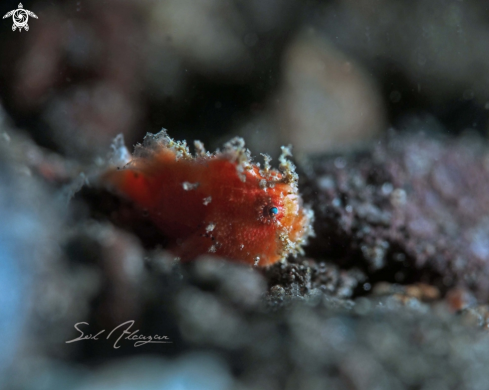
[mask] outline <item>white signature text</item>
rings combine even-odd
[[[106,338],[108,340],[114,333],[114,338],[120,336],[115,341],[113,347],[115,349],[121,348],[119,344],[122,339],[132,341],[134,341],[134,347],[138,347],[147,344],[154,343],[172,343],[168,336],[161,336],[157,335],[149,336],[138,334],[139,330],[130,331],[136,321],[131,320],[123,323],[112,329]],[[81,334],[76,338],[65,342],[68,343],[72,343],[87,340],[99,340],[99,336],[106,332],[105,329],[95,334],[86,334],[80,329],[81,325],[90,325],[85,322],[79,322],[74,325],[74,328]]]

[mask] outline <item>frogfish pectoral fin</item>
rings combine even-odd
[[[199,231],[186,238],[183,240],[175,242],[168,248],[175,256],[180,258],[181,261],[187,261],[192,260],[201,255],[207,253],[211,255],[215,254],[215,246],[211,238],[205,236]]]

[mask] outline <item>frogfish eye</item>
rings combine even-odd
[[[270,217],[275,217],[278,213],[279,211],[277,207],[273,206],[264,208],[264,212],[265,216]]]

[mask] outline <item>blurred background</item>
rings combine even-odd
[[[88,164],[105,155],[113,138],[122,132],[129,146],[142,141],[144,134],[166,128],[172,138],[203,141],[210,151],[237,135],[244,137],[254,156],[265,152],[277,157],[281,145],[292,143],[295,155],[365,149],[392,128],[402,132],[424,131],[455,135],[471,131],[487,137],[489,113],[489,4],[474,0],[168,0],[112,0],[26,1],[21,4],[39,17],[29,19],[30,31],[12,31],[12,17],[0,21],[0,95],[2,139],[21,137],[19,142],[1,149],[0,188],[0,211],[3,221],[0,231],[0,332],[6,341],[0,354],[0,366],[10,374],[5,389],[115,388],[208,389],[282,388],[284,380],[290,388],[344,388],[341,380],[303,374],[314,369],[294,357],[271,368],[277,378],[295,366],[289,379],[270,378],[262,363],[274,356],[314,349],[316,341],[296,332],[300,316],[316,322],[317,318],[298,309],[286,322],[291,326],[287,337],[270,339],[270,334],[281,334],[275,323],[258,309],[260,294],[265,292],[265,279],[239,269],[218,270],[213,263],[179,277],[187,282],[178,286],[171,263],[162,253],[146,253],[134,237],[109,225],[75,225],[77,212],[68,213],[58,202],[57,192],[38,179],[26,183],[18,177],[36,165],[44,178],[71,177],[69,162]],[[145,325],[145,334],[167,332],[175,344],[163,350],[147,348],[141,357],[106,367],[91,376],[87,372],[117,357],[140,354],[129,345],[123,353],[99,344],[63,344],[77,335],[72,326],[77,321],[91,322],[94,330],[107,329],[130,317]],[[364,367],[372,359],[366,352],[376,348],[378,338],[366,342],[351,359],[342,375],[353,388],[401,388],[381,365]],[[367,334],[384,334],[368,321],[357,326],[335,317],[328,320],[322,347],[348,351],[348,332],[363,328]],[[242,330],[248,309],[262,326],[251,336]],[[2,15],[18,7],[18,1],[2,0],[0,9]],[[297,343],[286,353],[280,347],[289,337]],[[152,276],[142,269],[149,266],[159,270],[159,276]],[[236,353],[245,343],[255,344],[254,349]],[[390,361],[380,346],[375,356]],[[373,387],[375,374],[387,380]],[[238,307],[242,316],[228,314],[231,307]],[[448,339],[454,335],[442,327],[441,336]],[[346,357],[339,351],[331,360],[343,361]],[[229,286],[229,275],[242,284]],[[401,325],[392,322],[390,330],[395,333]],[[419,380],[405,388],[421,388]],[[431,389],[446,388],[433,381]]]
[[[87,160],[105,150],[114,136],[122,132],[130,145],[139,142],[145,133],[167,128],[172,137],[191,140],[198,139],[215,146],[235,135],[241,135],[247,140],[255,155],[264,151],[276,154],[279,145],[292,142],[296,151],[315,152],[360,146],[392,126],[402,130],[413,123],[435,125],[453,134],[470,129],[486,134],[489,109],[489,52],[486,44],[489,37],[489,13],[485,2],[436,0],[411,2],[372,0],[349,1],[239,0],[83,1],[27,2],[23,5],[37,14],[40,19],[30,19],[31,32],[11,32],[11,17],[2,21],[0,48],[1,55],[0,96],[3,105],[18,127],[26,129],[39,144],[69,156]],[[17,8],[17,1],[2,1],[4,12]]]

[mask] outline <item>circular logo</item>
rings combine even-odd
[[[13,22],[18,28],[22,28],[26,26],[28,21],[28,15],[25,9],[16,9],[13,15]]]
[[[23,28],[25,31],[29,31],[29,27],[28,22],[29,16],[30,16],[36,19],[38,18],[36,14],[31,11],[24,9],[22,3],[19,3],[18,8],[9,12],[3,16],[3,20],[4,19],[11,16],[13,20],[12,31],[18,30],[20,33]]]

